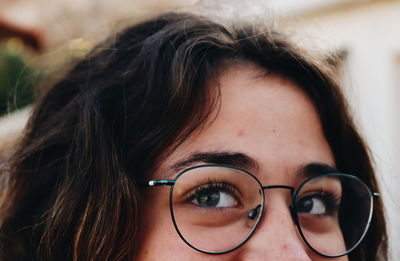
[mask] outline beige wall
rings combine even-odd
[[[0,118],[0,164],[8,158],[16,148],[18,140],[19,140],[23,132],[23,129],[26,124],[27,119],[30,112],[29,108],[24,110],[21,110],[16,112],[11,115],[4,117]]]

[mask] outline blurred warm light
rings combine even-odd
[[[5,46],[7,48],[8,52],[17,53],[22,53],[24,50],[24,45],[21,39],[17,38],[11,38],[6,41]]]
[[[89,40],[86,40],[82,38],[78,38],[70,41],[69,42],[67,45],[67,47],[69,54],[70,55],[77,58],[81,57],[88,53],[94,46],[94,43]]]

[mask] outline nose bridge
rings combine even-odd
[[[291,186],[283,185],[271,185],[267,186],[262,186],[261,188],[265,191],[265,190],[280,189],[285,189],[290,191],[290,201],[289,206],[292,217],[295,219],[293,215],[293,208],[292,203],[293,205],[293,200],[295,188]],[[268,199],[266,199],[266,204],[268,204]],[[265,194],[265,192],[263,193]]]
[[[297,215],[295,212],[293,204],[293,200],[295,188],[291,186],[283,185],[270,185],[266,186],[262,186],[260,187],[264,190],[279,189],[285,189],[290,191],[290,202],[288,206],[288,210],[292,219],[293,222],[296,226],[298,223],[297,219]],[[266,205],[269,205],[268,201],[270,200],[266,199]],[[264,212],[265,212],[266,211],[266,207],[264,204]]]
[[[272,193],[271,196],[266,198],[264,209],[260,222],[258,225],[257,230],[244,248],[246,259],[263,260],[282,260],[282,258],[286,260],[293,260],[310,261],[310,253],[297,233],[296,222],[293,216],[292,208],[282,197],[282,193]],[[278,189],[290,191],[291,198],[293,197],[294,187],[282,185],[272,185],[268,186],[262,186],[262,190],[274,190]]]
[[[290,191],[290,202],[287,206],[286,210],[288,210],[292,220],[294,224],[297,224],[297,217],[296,213],[294,213],[293,203],[293,199],[295,188],[291,186],[283,185],[271,185],[267,186],[262,186],[262,189],[265,190],[279,189],[288,190]],[[266,212],[268,208],[269,202],[268,198],[266,198],[266,202],[264,206],[264,212]],[[266,213],[262,213],[264,214],[264,217],[262,218],[265,218]]]

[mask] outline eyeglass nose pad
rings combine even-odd
[[[251,210],[248,214],[248,218],[252,220],[253,220],[258,216],[261,205],[257,205],[256,207]],[[262,194],[262,189],[259,189],[259,192],[261,196]]]
[[[248,218],[252,220],[254,220],[259,214],[259,212],[261,205],[259,205],[257,206],[251,210],[248,214]]]
[[[293,221],[296,226],[299,226],[298,216],[294,205],[290,205],[289,208],[292,218]]]

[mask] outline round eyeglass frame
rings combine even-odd
[[[279,188],[284,189],[289,189],[291,194],[291,204],[289,208],[293,221],[296,226],[303,241],[310,249],[321,256],[331,258],[335,258],[347,255],[356,249],[364,239],[369,229],[373,213],[373,199],[379,197],[379,193],[373,193],[365,183],[359,178],[353,175],[340,173],[328,173],[315,176],[307,179],[301,183],[296,191],[294,187],[283,185],[279,185],[263,186],[259,180],[251,173],[241,168],[229,165],[219,164],[203,164],[187,168],[178,173],[178,175],[172,180],[153,180],[147,181],[142,185],[146,187],[160,186],[165,185],[170,186],[169,199],[169,206],[171,218],[174,226],[181,239],[191,248],[202,253],[216,255],[229,253],[239,248],[247,242],[255,232],[264,214],[265,202],[265,195],[264,190],[267,189]],[[201,168],[205,168],[208,167],[217,167],[228,168],[240,171],[254,179],[259,186],[262,200],[261,203],[260,214],[257,219],[254,226],[246,238],[238,245],[228,250],[217,252],[212,252],[203,250],[196,247],[186,240],[184,236],[182,235],[176,222],[173,210],[173,192],[176,181],[184,174],[194,169]],[[298,196],[304,186],[309,182],[317,178],[324,177],[330,177],[328,176],[343,177],[352,179],[363,185],[369,195],[370,203],[370,208],[366,225],[364,230],[360,238],[355,245],[343,253],[336,255],[327,255],[320,252],[311,246],[311,245],[307,240],[301,228],[297,213],[296,204],[295,204]]]

